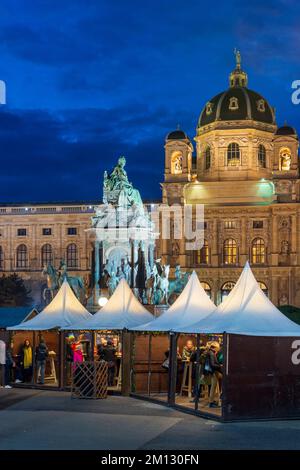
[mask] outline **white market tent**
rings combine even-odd
[[[139,325],[153,320],[153,316],[138,300],[135,296],[125,280],[123,278],[118,285],[115,291],[108,301],[105,306],[100,309],[97,313],[93,315],[86,321],[82,322],[78,322],[71,327],[64,329],[81,330],[93,330],[97,331],[104,330],[121,330],[133,328]]]
[[[215,305],[210,299],[201,285],[197,275],[193,270],[188,282],[180,295],[167,311],[153,321],[135,328],[135,331],[152,331],[163,332],[176,331],[184,326],[185,327],[198,321],[200,321],[216,309]]]
[[[14,326],[7,328],[9,330],[40,331],[62,328],[66,328],[80,321],[87,320],[92,316],[79,301],[66,280],[64,280],[61,287],[53,299],[45,308],[45,309],[32,319]]]
[[[290,320],[276,308],[260,288],[253,274],[248,262],[247,262],[235,286],[226,299],[219,305],[217,309],[206,318],[189,326],[176,330],[182,333],[211,333],[220,334],[225,333],[255,336],[300,336],[300,326]]]

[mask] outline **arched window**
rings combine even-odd
[[[224,240],[223,249],[223,263],[226,264],[237,264],[237,245],[235,240],[231,238]]]
[[[17,247],[16,256],[16,267],[20,269],[23,269],[28,267],[28,255],[27,248],[25,244],[22,244]]]
[[[206,293],[209,297],[210,299],[211,297],[211,289],[210,285],[206,282],[201,282],[201,286],[202,286]]]
[[[4,269],[4,254],[2,246],[0,246],[0,268],[1,270]]]
[[[268,298],[268,288],[264,282],[258,281],[258,284],[260,288],[265,294]]]
[[[205,265],[209,264],[209,248],[207,240],[204,240],[202,248],[200,250],[196,250],[195,255],[195,264],[197,265],[201,265],[199,264]]]
[[[291,166],[291,151],[289,148],[285,147],[286,148],[281,148],[280,152],[279,165],[280,163],[279,167],[280,171],[289,171]]]
[[[205,169],[208,170],[211,166],[211,148],[208,146],[207,146],[204,153],[205,165]]]
[[[266,168],[266,150],[264,146],[263,145],[259,145],[258,150],[258,166],[262,168]]]
[[[78,266],[78,252],[76,244],[72,243],[67,246],[66,259],[68,268],[77,268]]]
[[[181,174],[182,172],[182,168],[183,160],[182,153],[179,151],[174,151],[171,158],[171,173],[175,175],[177,174]]]
[[[236,143],[231,143],[228,145],[227,152],[227,165],[230,166],[239,166],[240,164],[240,149],[238,144]]]
[[[264,264],[266,260],[265,244],[263,239],[261,238],[257,238],[252,241],[251,252],[251,256],[252,264]]]
[[[50,244],[46,244],[42,246],[41,253],[41,263],[42,267],[48,264],[48,263],[52,263],[52,247]]]
[[[235,283],[230,281],[225,283],[224,283],[222,287],[221,288],[221,303],[227,297],[233,288],[234,288],[235,284]]]

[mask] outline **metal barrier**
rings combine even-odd
[[[107,362],[103,361],[97,362],[84,361],[86,362],[78,362],[72,363],[72,381],[71,394],[72,398],[101,399],[107,398],[108,370]]]

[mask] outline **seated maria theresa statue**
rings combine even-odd
[[[133,184],[128,181],[127,173],[125,169],[126,161],[125,157],[121,156],[118,160],[118,163],[109,175],[106,170],[104,173],[103,194],[103,202],[120,206],[130,206],[135,205],[142,206],[142,202],[140,194],[138,190],[133,188]]]

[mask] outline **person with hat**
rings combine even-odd
[[[209,408],[219,408],[219,403],[216,399],[217,392],[220,393],[220,388],[222,376],[222,365],[218,359],[220,351],[220,344],[216,341],[212,341],[209,348],[208,355],[208,360],[211,370],[211,385],[209,397]]]

